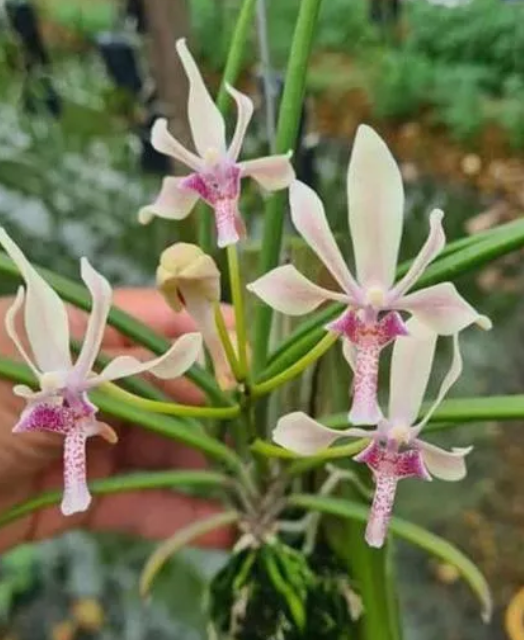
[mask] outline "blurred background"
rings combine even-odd
[[[153,119],[163,114],[180,141],[190,141],[186,118],[186,82],[174,49],[175,38],[186,36],[212,91],[217,90],[240,1],[234,0],[2,0],[0,28],[0,220],[37,263],[77,278],[77,259],[84,254],[116,285],[152,284],[159,251],[176,240],[195,238],[195,215],[184,226],[157,220],[147,228],[137,226],[137,209],[154,198],[162,176],[174,168],[148,144]],[[440,0],[325,0],[321,11],[295,159],[299,177],[319,191],[343,245],[347,243],[345,176],[353,136],[358,123],[369,122],[388,140],[400,164],[408,192],[402,257],[411,257],[425,239],[428,212],[435,207],[444,208],[449,239],[474,233],[520,216],[524,208],[524,0]],[[20,547],[0,559],[0,636],[3,640],[150,639],[199,640],[205,632],[206,581],[224,559],[220,554],[191,551],[179,555],[162,575],[152,603],[140,603],[136,578],[152,546],[143,541],[115,536],[93,536],[78,532],[43,544]],[[443,444],[475,444],[468,479],[458,485],[402,483],[397,512],[449,537],[480,565],[493,587],[497,614],[489,628],[480,623],[477,606],[450,567],[440,565],[415,550],[399,545],[397,572],[408,640],[501,640],[508,637],[503,618],[509,602],[524,585],[524,424],[469,425],[436,439]],[[496,328],[487,336],[472,328],[463,337],[467,370],[455,393],[459,395],[522,392],[524,379],[522,255],[514,254],[457,283],[467,298],[492,317]],[[256,23],[238,87],[252,96],[258,106],[244,150],[245,157],[265,153],[271,148],[287,56],[300,0],[259,0]],[[242,209],[251,231],[247,254],[256,255],[264,198],[245,184]],[[296,239],[287,243],[287,254],[300,261],[301,244]]]

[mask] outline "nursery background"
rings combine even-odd
[[[138,226],[135,213],[155,196],[162,175],[169,172],[168,161],[148,144],[153,119],[164,114],[181,141],[188,138],[186,114],[187,84],[174,50],[175,38],[186,36],[212,91],[218,88],[239,4],[238,0],[33,0],[3,0],[0,28],[0,223],[14,234],[33,262],[75,278],[79,256],[88,256],[115,285],[153,285],[159,251],[177,240],[196,240],[192,217],[182,226],[158,221],[147,227]],[[446,231],[450,241],[520,217],[524,208],[524,1],[326,0],[322,5],[294,162],[299,178],[316,189],[323,200],[332,227],[344,234],[346,222],[345,174],[357,124],[369,123],[386,139],[401,167],[408,195],[402,258],[413,256],[425,239],[428,212],[436,207],[446,211]],[[467,480],[459,484],[435,483],[430,489],[408,481],[399,493],[397,511],[450,539],[478,564],[492,586],[496,609],[493,623],[483,626],[475,603],[453,568],[399,542],[395,546],[401,607],[408,640],[522,640],[508,621],[508,608],[524,587],[524,435],[522,423],[469,424],[453,433],[453,445],[474,444]],[[191,550],[179,554],[157,580],[154,602],[142,603],[136,590],[138,575],[152,547],[143,540],[113,535],[94,535],[78,532],[44,543],[17,548],[0,559],[0,637],[5,640],[144,639],[205,638],[205,585],[226,554]],[[462,340],[467,368],[454,395],[517,394],[524,388],[523,257],[518,251],[455,283],[469,300],[492,318],[495,327],[487,336],[471,330]],[[260,0],[238,88],[252,96],[258,106],[245,149],[265,154],[273,146],[282,81],[300,0]],[[248,189],[242,195],[250,232],[247,254],[256,257],[260,232],[261,195]],[[306,264],[307,255],[297,238],[290,238],[286,251]],[[450,443],[445,432],[435,437],[444,446]]]

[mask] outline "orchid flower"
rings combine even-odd
[[[185,177],[165,177],[157,201],[139,211],[139,220],[146,225],[154,216],[178,220],[184,219],[191,211],[200,197],[214,209],[219,248],[234,244],[245,234],[245,227],[238,210],[241,177],[252,177],[264,188],[271,191],[286,188],[295,177],[290,161],[291,153],[239,162],[238,159],[245,134],[253,113],[253,104],[249,97],[226,84],[227,91],[236,102],[238,113],[237,121],[231,144],[226,147],[224,119],[206,88],[198,68],[183,39],[176,42],[177,50],[189,81],[188,118],[197,154],[188,150],[169,134],[166,119],[158,119],[153,126],[151,140],[155,149],[178,160],[194,171]]]
[[[397,337],[407,333],[400,311],[411,314],[440,335],[455,334],[474,322],[487,329],[491,326],[489,319],[480,315],[459,294],[453,284],[445,282],[408,294],[428,265],[438,254],[446,243],[442,223],[443,214],[439,209],[431,212],[429,236],[404,277],[394,284],[403,220],[404,193],[400,172],[385,143],[370,127],[360,126],[357,133],[347,176],[349,221],[357,272],[357,280],[350,272],[330,230],[322,203],[313,190],[297,180],[290,187],[291,217],[295,227],[330,272],[343,291],[335,292],[312,283],[291,265],[280,266],[247,286],[266,303],[282,313],[300,315],[310,312],[329,299],[348,304],[347,311],[325,328],[340,334],[352,344],[344,350],[354,370],[353,403],[349,417],[353,424],[376,424],[381,417],[376,397],[380,354],[382,349]]]
[[[45,431],[64,435],[64,492],[61,508],[64,515],[86,510],[90,504],[91,498],[86,482],[86,439],[97,434],[112,443],[116,442],[117,436],[109,426],[96,420],[97,407],[88,399],[88,392],[104,383],[148,371],[158,377],[167,379],[180,376],[196,361],[201,349],[201,335],[194,333],[183,336],[163,355],[147,362],[142,362],[128,355],[115,358],[98,374],[93,374],[92,369],[101,345],[111,304],[111,288],[107,280],[92,267],[86,258],[81,259],[81,275],[92,296],[92,308],[80,354],[73,364],[69,344],[69,328],[66,307],[57,294],[31,265],[19,248],[4,230],[0,228],[0,242],[17,266],[25,281],[26,287],[19,287],[15,300],[5,315],[5,326],[9,336],[38,381],[39,388],[36,392],[23,385],[15,386],[14,393],[26,399],[27,405],[13,431],[17,433]],[[32,351],[32,356],[25,350],[16,328],[16,317],[23,304],[26,334]]]
[[[235,381],[218,332],[215,320],[215,307],[220,301],[220,272],[214,260],[197,246],[189,243],[177,243],[162,251],[156,276],[159,289],[175,312],[180,312],[184,307],[194,321],[203,338],[212,359],[217,379],[222,389],[232,388]]]
[[[388,417],[381,420],[374,431],[357,428],[338,430],[328,428],[301,412],[290,413],[280,419],[273,433],[274,442],[300,455],[314,455],[342,437],[368,438],[369,444],[353,460],[367,464],[374,474],[375,492],[366,531],[366,540],[370,546],[381,547],[385,539],[392,512],[398,480],[411,477],[431,481],[432,476],[449,481],[458,481],[466,475],[465,458],[472,448],[455,448],[449,452],[420,439],[419,434],[462,371],[462,363],[457,334],[453,335],[453,355],[451,365],[441,384],[436,400],[421,421],[416,422],[426,389],[432,366],[437,338],[436,334],[412,319],[407,324],[410,336],[398,338],[395,342],[392,355]]]

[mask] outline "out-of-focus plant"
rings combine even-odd
[[[9,257],[0,254],[0,273],[24,280],[6,317],[6,328],[26,364],[0,358],[0,376],[17,383],[13,390],[28,402],[15,431],[49,431],[64,435],[64,491],[47,492],[0,514],[0,526],[61,501],[64,515],[87,509],[93,495],[168,487],[180,491],[203,491],[221,501],[223,509],[180,530],[158,547],[145,566],[140,586],[146,595],[167,559],[199,536],[220,527],[234,527],[239,537],[228,562],[215,578],[210,591],[210,626],[218,637],[242,639],[358,638],[362,640],[398,640],[402,635],[392,580],[390,537],[400,537],[455,567],[478,597],[485,620],[492,614],[489,588],[477,567],[455,546],[430,531],[391,515],[398,482],[404,478],[459,480],[465,477],[467,449],[442,450],[430,442],[432,423],[446,421],[451,429],[471,420],[524,418],[524,396],[443,399],[462,371],[458,334],[474,323],[487,330],[491,324],[460,296],[452,280],[524,245],[524,223],[516,222],[446,244],[441,210],[430,214],[428,238],[412,261],[397,264],[404,223],[404,193],[400,170],[383,140],[368,126],[358,128],[347,175],[348,219],[355,269],[351,272],[333,234],[323,204],[314,191],[294,179],[288,151],[295,147],[310,55],[319,19],[322,0],[302,0],[297,11],[277,129],[275,157],[241,160],[241,145],[254,107],[249,97],[231,88],[240,70],[256,0],[244,0],[233,35],[217,105],[210,95],[194,59],[182,41],[178,46],[190,83],[188,114],[197,153],[182,147],[161,122],[155,127],[153,143],[163,152],[183,160],[193,172],[183,177],[166,177],[159,198],[141,214],[142,223],[151,221],[151,214],[182,223],[199,197],[210,207],[197,211],[202,247],[177,244],[159,256],[158,285],[174,312],[184,308],[192,315],[208,349],[209,367],[198,363],[200,336],[182,336],[174,345],[132,317],[111,306],[111,287],[84,258],[81,271],[85,287],[54,273],[35,269],[5,230],[0,240]],[[86,483],[85,440],[98,433],[117,446],[112,429],[98,420],[98,410],[201,451],[209,462],[208,470],[139,472]],[[307,415],[294,406],[283,408],[279,391],[312,367],[340,340],[345,360],[331,374],[326,407],[334,397],[345,398],[343,413]],[[258,273],[246,274],[240,179],[247,176],[274,193],[268,196]],[[132,392],[112,382],[148,370],[163,379],[184,374],[206,394],[204,406],[186,406],[158,398],[151,385],[134,379]],[[281,257],[288,200],[292,224],[325,268],[315,282]],[[146,364],[127,356],[109,360],[98,352],[106,323],[158,356]],[[433,403],[422,404],[436,349],[445,338],[454,346],[450,363]],[[62,300],[91,311],[79,357],[71,358],[67,319]],[[220,306],[221,274],[208,249],[224,248],[236,324],[234,332],[228,331]],[[273,310],[308,318],[284,335],[274,333]],[[392,350],[388,411],[379,400],[384,352]],[[224,115],[233,97],[237,105],[237,121],[230,145],[226,144]],[[22,308],[30,353],[17,333],[16,316]],[[256,296],[249,318],[246,313],[247,278]],[[309,397],[310,414],[315,414],[316,397]],[[345,377],[354,372],[349,394]],[[330,446],[345,436],[351,441]]]

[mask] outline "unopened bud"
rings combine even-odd
[[[185,306],[185,299],[189,294],[193,297],[200,297],[210,302],[214,302],[220,300],[220,273],[213,259],[202,251],[198,246],[186,243],[178,243],[168,248],[161,254],[160,263],[157,269],[157,285],[172,308],[178,312]]]

